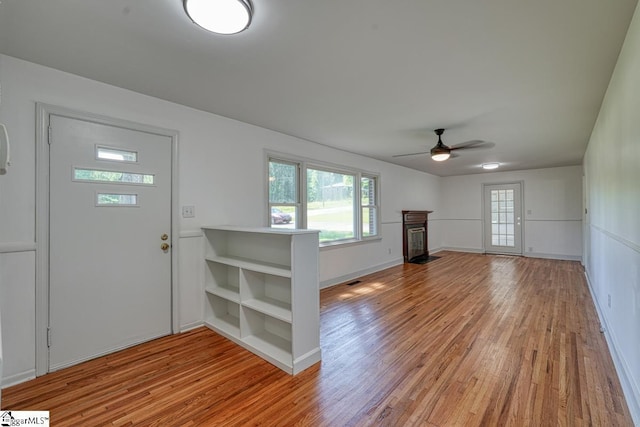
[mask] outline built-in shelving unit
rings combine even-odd
[[[226,226],[203,227],[205,239],[205,322],[208,327],[258,355],[287,372],[294,375],[320,361],[319,326],[318,239],[318,231]]]

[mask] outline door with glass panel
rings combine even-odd
[[[516,254],[522,254],[522,191],[520,183],[511,183],[507,184],[500,184],[484,185],[484,241],[485,251],[489,253]]]
[[[51,114],[49,144],[50,217],[49,234],[49,371],[55,370],[172,332],[171,289],[171,176],[172,140],[170,136]]]

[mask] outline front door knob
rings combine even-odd
[[[161,249],[164,251],[167,251],[168,250],[170,245],[167,243],[162,243],[161,245]]]

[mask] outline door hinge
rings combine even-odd
[[[49,124],[48,129],[48,144],[51,145],[52,139],[52,128]]]
[[[48,327],[47,330],[47,345],[50,349],[52,343],[51,336],[51,328]]]

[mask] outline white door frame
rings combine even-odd
[[[486,235],[487,219],[485,215],[486,207],[486,203],[491,202],[486,200],[485,193],[485,189],[487,186],[500,185],[520,185],[520,201],[521,219],[520,234],[521,250],[519,254],[511,254],[516,255],[524,256],[525,251],[524,230],[525,226],[524,215],[525,210],[524,199],[524,181],[509,181],[507,182],[486,182],[481,185],[482,197],[482,233],[483,249],[484,253],[487,253],[486,248],[487,244],[486,239]]]
[[[49,218],[50,214],[49,201],[49,118],[50,114],[155,134],[171,138],[171,234],[171,303],[172,333],[177,333],[179,329],[178,296],[178,244],[179,240],[178,177],[178,132],[176,131],[80,111],[43,103],[36,103],[36,216],[35,220],[36,250],[36,279],[35,296],[36,300],[35,327],[35,348],[36,376],[45,375],[49,370],[48,338],[49,316]]]

